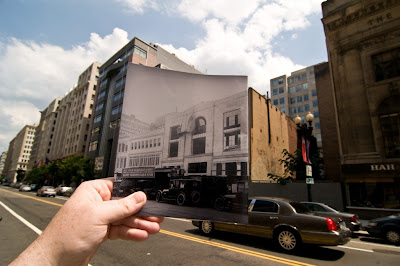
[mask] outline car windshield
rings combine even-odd
[[[310,213],[311,211],[303,204],[299,202],[290,202],[289,204],[294,208],[297,213]]]

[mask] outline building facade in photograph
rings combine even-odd
[[[9,148],[7,152],[7,158],[4,165],[3,174],[7,177],[7,181],[11,183],[17,181],[17,171],[22,170],[26,172],[28,169],[28,163],[30,159],[33,143],[35,138],[36,126],[34,125],[26,125],[17,135],[10,143]]]
[[[313,134],[316,138],[318,147],[322,148],[321,128],[319,116],[318,97],[316,87],[315,73],[314,68],[319,65],[315,65],[292,72],[290,76],[283,75],[270,80],[271,96],[272,104],[276,106],[284,113],[292,119],[299,115],[305,123],[305,117],[309,112],[314,115],[313,130]]]
[[[116,172],[121,173],[123,168],[144,167],[167,168],[184,169],[184,175],[225,176],[248,176],[248,163],[249,159],[248,148],[248,99],[247,90],[218,100],[199,103],[181,112],[170,113],[161,117],[149,126],[147,131],[137,134],[125,135],[121,134],[116,162]],[[122,122],[121,129],[124,127]]]
[[[96,170],[101,171],[101,177],[113,176],[115,167],[119,128],[123,103],[128,63],[138,64],[151,67],[155,67],[191,73],[201,73],[193,67],[182,61],[173,54],[169,53],[160,47],[154,44],[149,44],[135,37],[102,65],[99,70],[99,74],[98,85],[91,128],[91,133],[87,156],[95,162]]]
[[[28,170],[31,170],[33,166],[38,165],[44,164],[49,161],[49,157],[54,143],[55,131],[57,119],[57,115],[56,111],[61,100],[61,98],[55,98],[41,113],[41,117],[38,125],[36,129],[36,132],[32,147],[32,150],[28,166]]]
[[[79,76],[77,85],[62,98],[56,110],[57,122],[55,129],[53,145],[52,149],[50,150],[49,159],[52,160],[61,159],[72,155],[79,154],[84,155],[89,143],[90,128],[90,124],[94,107],[94,102],[96,91],[98,74],[100,63],[94,62],[84,71]]]
[[[338,148],[340,159],[340,179],[345,183],[347,198],[347,205],[360,206],[371,206],[389,208],[400,206],[400,103],[400,2],[389,0],[330,0],[322,3],[323,15],[323,21],[327,45],[329,63],[333,86],[331,93],[335,111],[332,115],[331,123],[336,123]],[[330,137],[323,135],[322,139]]]

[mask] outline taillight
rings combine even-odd
[[[358,217],[356,216],[352,216],[350,219],[351,222],[353,222],[357,223],[358,221]]]
[[[337,231],[338,229],[336,223],[330,218],[326,218],[326,220],[329,232],[330,231]]]
[[[47,191],[47,189],[43,189],[43,191]]]

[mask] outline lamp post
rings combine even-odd
[[[302,123],[302,118],[297,115],[294,120],[295,124],[297,125],[298,139],[298,148],[300,148],[302,152],[302,158],[306,166],[306,179],[307,187],[308,201],[312,202],[311,184],[313,184],[312,171],[312,167],[310,159],[310,143],[315,139],[312,134],[313,129],[312,124],[314,117],[310,112],[306,115],[305,119],[308,123]]]

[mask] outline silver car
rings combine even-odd
[[[321,215],[325,217],[338,217],[342,218],[345,222],[346,223],[346,227],[350,229],[352,231],[359,231],[360,229],[361,224],[359,220],[359,217],[355,214],[343,212],[341,212],[328,205],[323,203],[313,202],[301,202],[305,205],[314,213],[318,214],[316,215]]]
[[[50,196],[55,197],[57,193],[56,187],[55,189],[53,186],[42,186],[39,190],[38,188],[36,195],[39,196],[48,196],[48,197]]]

